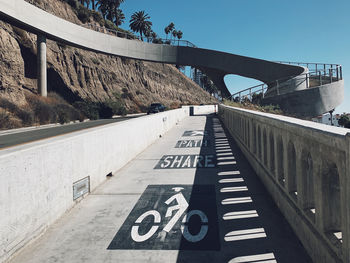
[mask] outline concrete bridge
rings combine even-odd
[[[259,80],[267,84],[269,90],[266,97],[266,103],[279,104],[292,113],[303,116],[315,116],[332,110],[342,102],[344,95],[341,68],[335,68],[328,72],[319,70],[316,74],[322,74],[328,81],[312,87],[308,83],[316,79],[310,75],[309,68],[301,66],[274,62],[231,54],[213,50],[190,47],[146,43],[141,41],[125,39],[97,32],[69,22],[46,12],[22,0],[0,0],[0,18],[37,35],[38,51],[38,87],[41,95],[46,96],[47,92],[46,61],[46,38],[84,49],[107,54],[142,60],[181,65],[188,65],[199,69],[211,78],[220,91],[223,97],[231,97],[223,79],[228,73]]]
[[[251,262],[315,262],[320,263],[349,262],[349,166],[350,138],[348,130],[291,118],[222,106],[217,110],[217,106],[195,106],[193,117],[188,106],[182,108],[67,134],[8,148],[0,151],[1,212],[0,227],[0,262]]]

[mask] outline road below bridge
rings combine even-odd
[[[306,263],[312,262],[299,241],[236,145],[225,131],[216,115],[187,117],[171,130],[79,203],[52,226],[42,237],[26,248],[11,261],[16,263],[43,262],[230,262],[251,262]]]
[[[0,132],[0,149],[6,148],[27,143],[61,135],[65,134],[95,127],[112,123],[126,120],[132,118],[140,117],[142,115],[132,115],[128,116],[115,118],[95,120],[84,122],[53,126],[49,127],[35,127],[20,129],[12,131],[11,130]]]

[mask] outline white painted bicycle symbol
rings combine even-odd
[[[178,221],[179,221],[182,215],[185,214],[181,222],[181,231],[183,236],[187,241],[195,243],[203,240],[206,235],[208,231],[208,219],[204,212],[200,210],[192,210],[186,213],[185,213],[189,205],[181,191],[185,188],[180,187],[171,188],[177,193],[164,202],[168,205],[176,200],[177,204],[169,207],[166,212],[165,217],[167,218],[172,217],[167,224],[163,229],[163,236],[170,232]],[[143,242],[147,240],[153,236],[158,230],[160,226],[158,225],[154,225],[150,228],[148,232],[144,234],[139,234],[139,228],[144,219],[149,216],[153,216],[154,224],[161,224],[161,217],[160,213],[156,210],[149,210],[144,213],[138,217],[131,229],[131,235],[132,239],[136,242]],[[192,216],[196,215],[199,217],[202,225],[198,233],[193,235],[189,230],[189,222]],[[173,216],[173,211],[177,210],[177,211]]]

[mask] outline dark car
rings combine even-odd
[[[165,110],[165,106],[160,103],[152,103],[149,108],[147,112],[147,114],[154,113],[163,112]]]

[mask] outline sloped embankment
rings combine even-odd
[[[139,112],[144,110],[146,106],[153,102],[160,102],[169,107],[185,104],[211,103],[216,102],[213,98],[180,72],[174,66],[165,64],[146,62],[105,55],[74,48],[49,40],[47,53],[48,69],[48,91],[56,92],[70,103],[79,100],[104,101],[115,97],[118,93],[124,101],[126,107],[129,112]],[[36,36],[0,21],[0,97],[4,98],[21,107],[26,107],[28,95],[37,93],[36,86]],[[65,2],[52,0],[38,2],[41,7],[54,14],[77,24],[81,23],[69,5]]]

